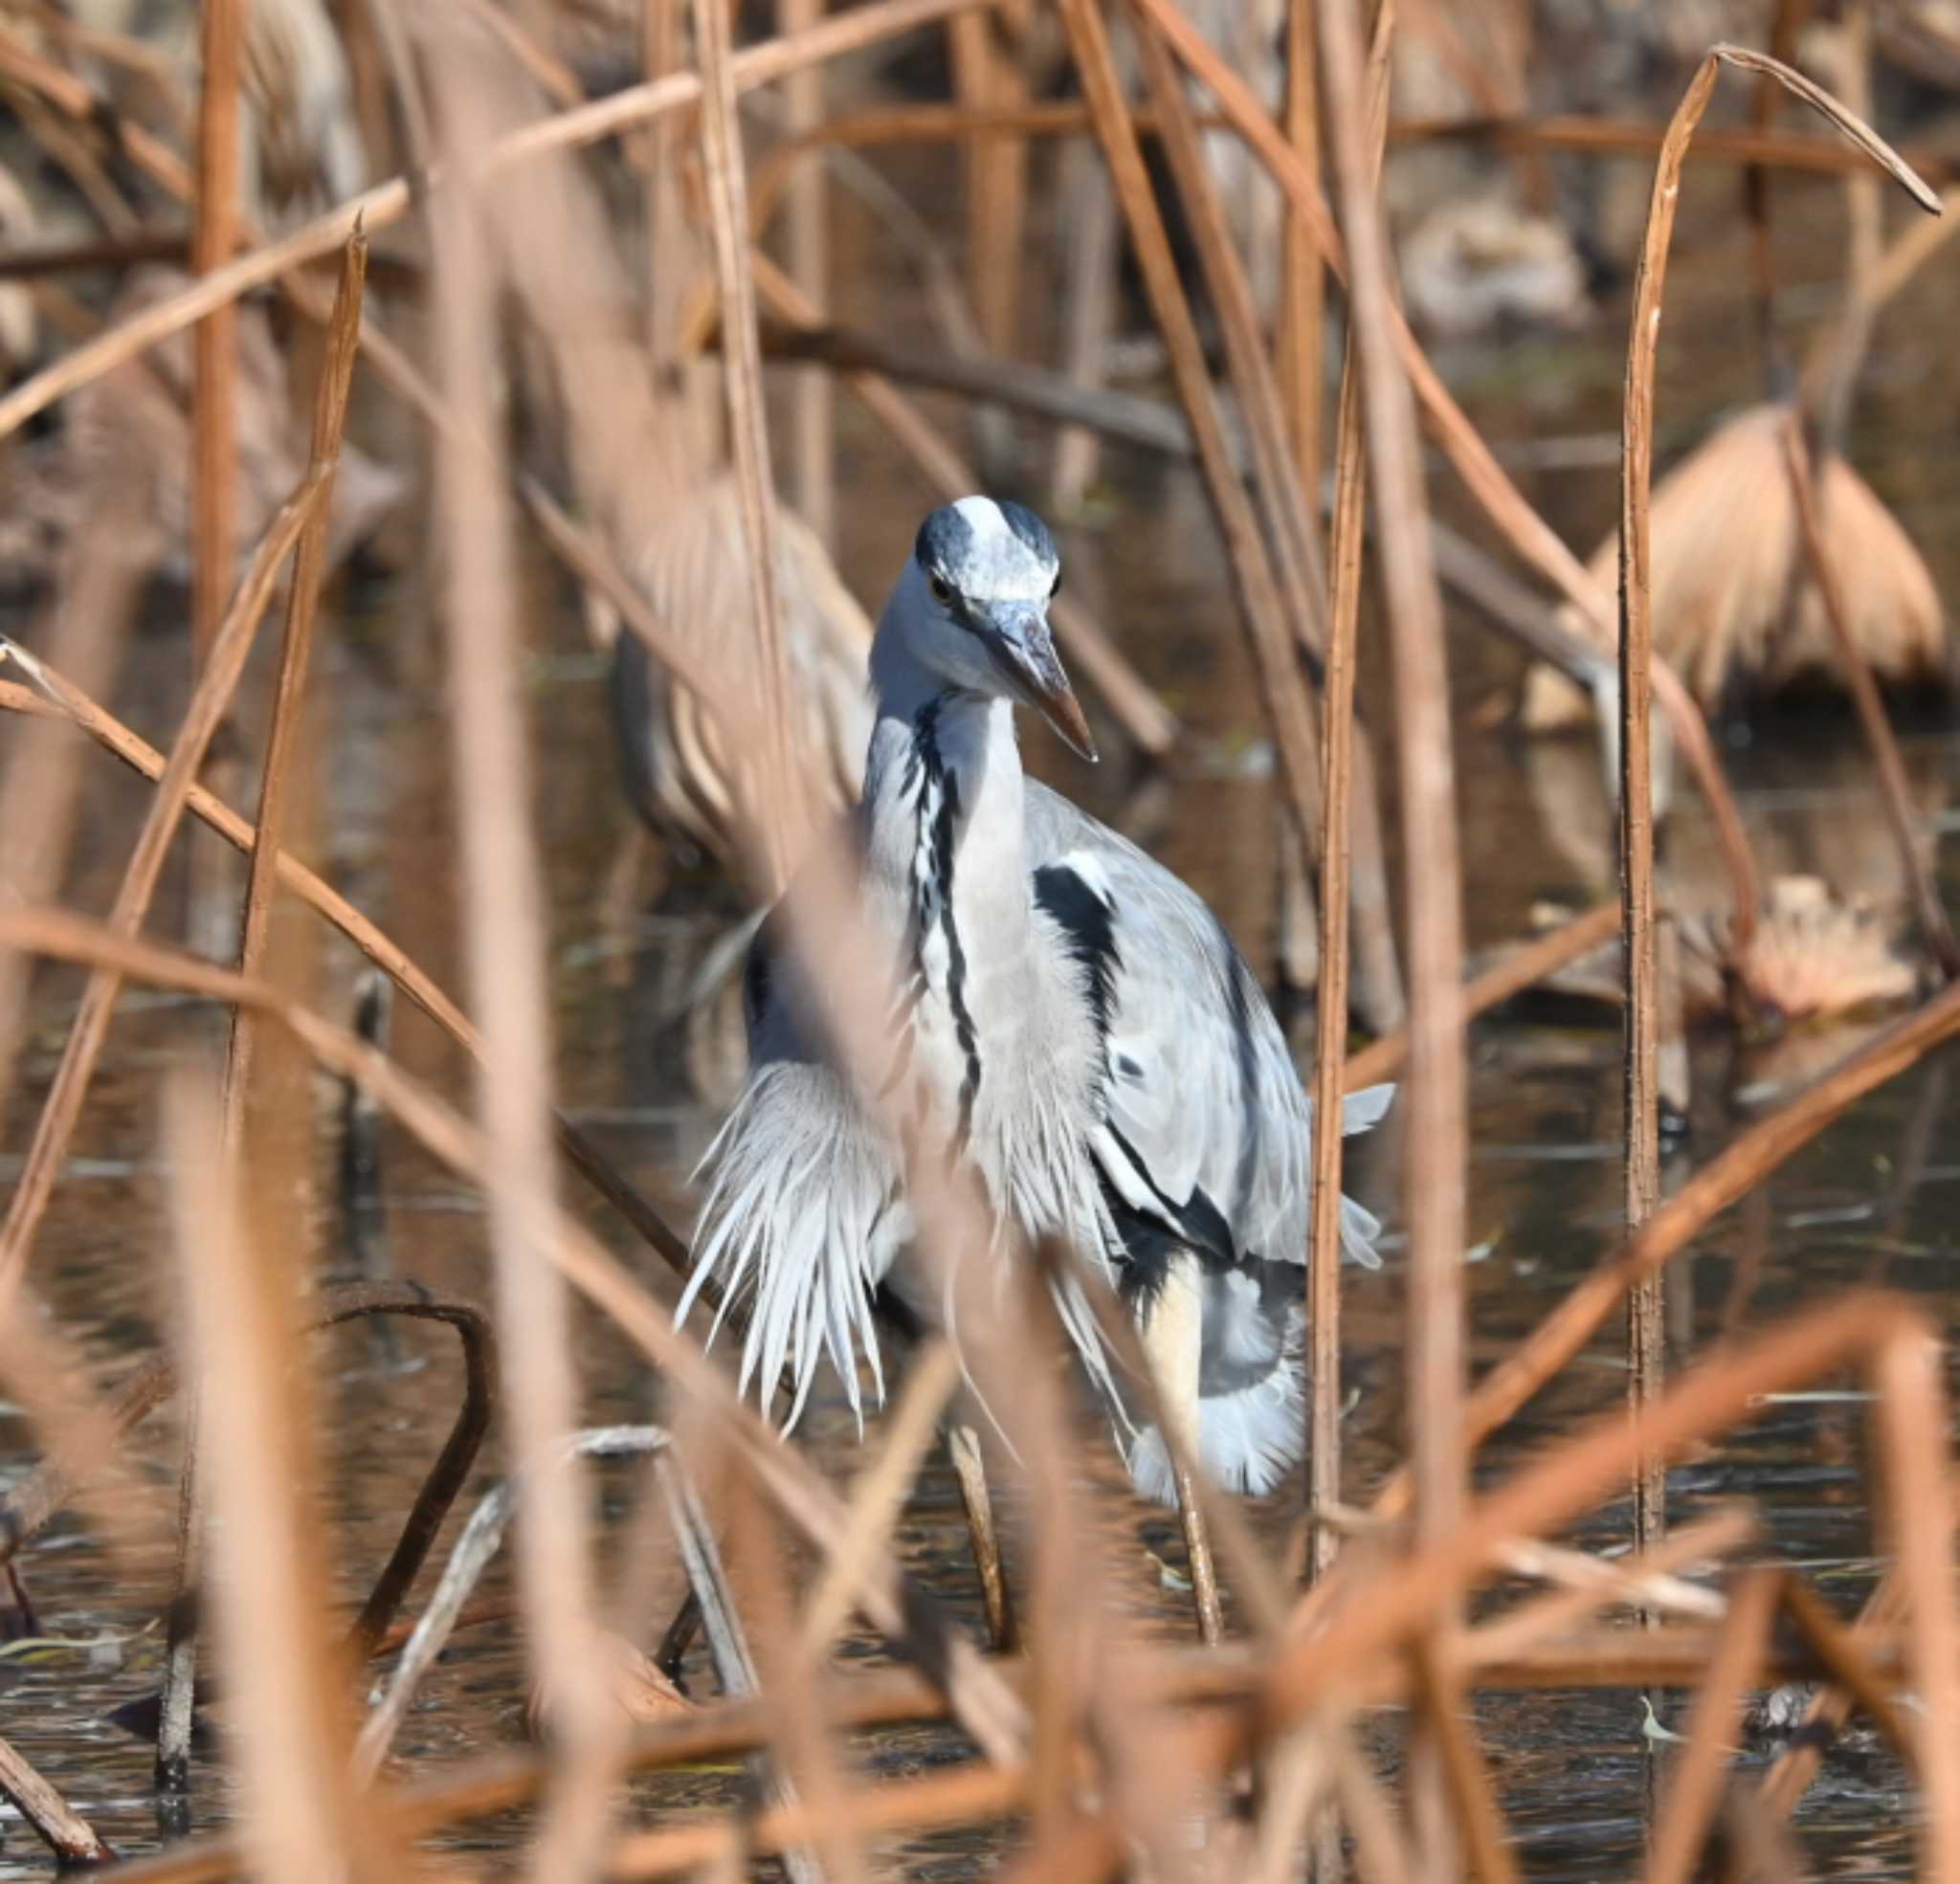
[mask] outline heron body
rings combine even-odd
[[[1122,837],[1022,773],[1014,707],[1032,704],[1088,758],[1088,730],[1050,643],[1045,611],[1059,566],[1046,527],[1021,506],[970,498],[928,517],[880,623],[870,664],[876,713],[858,824],[864,918],[892,966],[890,1091],[906,1079],[925,1102],[918,1120],[976,1171],[1001,1226],[1030,1240],[1057,1237],[1109,1278],[1137,1315],[1168,1405],[1212,1476],[1236,1490],[1264,1492],[1300,1456],[1311,1109],[1256,977],[1214,915],[1190,888]],[[882,1387],[870,1299],[881,1283],[929,1313],[933,1293],[915,1270],[900,1154],[821,1051],[801,969],[763,940],[747,972],[750,1081],[716,1144],[690,1296],[714,1275],[731,1300],[753,1297],[742,1372],[772,1385],[789,1365],[797,1415],[826,1352],[856,1407],[860,1351]],[[1124,1409],[1084,1301],[1064,1277],[1057,1300],[1092,1375],[1109,1395],[1137,1489],[1170,1503],[1175,1486],[1163,1438]],[[1346,1203],[1342,1233],[1348,1254],[1373,1263],[1374,1220]],[[1390,1095],[1383,1087],[1348,1102],[1348,1130],[1378,1119]]]

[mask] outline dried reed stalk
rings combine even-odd
[[[1352,848],[1351,798],[1357,634],[1363,563],[1365,502],[1360,374],[1350,331],[1344,354],[1336,433],[1327,647],[1323,688],[1323,814],[1314,1117],[1320,1127],[1313,1140],[1307,1290],[1311,1354],[1307,1408],[1308,1573],[1316,1581],[1330,1567],[1339,1543],[1333,1527],[1317,1521],[1341,1500],[1340,1214],[1344,1139],[1337,1127],[1345,1086],[1349,986],[1348,918]],[[1377,12],[1367,79],[1370,149],[1378,181],[1387,112],[1388,77],[1393,27],[1393,0],[1386,0]],[[1294,102],[1295,91],[1313,92],[1313,36],[1307,0],[1296,0],[1290,11],[1289,111],[1299,120],[1295,143],[1315,123],[1316,101]],[[1320,264],[1306,257],[1296,213],[1288,222],[1288,270],[1303,275],[1301,288],[1318,310]],[[1310,488],[1305,453],[1320,421],[1294,388],[1295,447]],[[1312,366],[1317,409],[1319,364],[1317,337]],[[1330,1876],[1331,1851],[1319,1861],[1323,1876]]]
[[[1818,111],[1852,143],[1935,212],[1938,200],[1867,125],[1793,69],[1769,56],[1718,45],[1703,60],[1670,123],[1657,165],[1646,230],[1636,276],[1623,406],[1620,539],[1619,737],[1623,971],[1626,996],[1625,1196],[1629,1233],[1638,1235],[1659,1205],[1659,986],[1654,899],[1654,824],[1650,716],[1653,672],[1651,493],[1655,383],[1663,286],[1685,154],[1725,61],[1777,81]],[[1629,1398],[1637,1419],[1658,1394],[1665,1357],[1661,1271],[1657,1268],[1637,1280],[1629,1298]],[[1650,1549],[1664,1529],[1665,1479],[1657,1462],[1643,1462],[1633,1483],[1636,1547]],[[1798,479],[1799,505],[1809,499],[1808,479]],[[1849,632],[1834,612],[1833,626]]]
[[[188,1073],[175,1079],[169,1098],[174,1216],[199,1400],[208,1412],[204,1453],[210,1475],[213,1570],[224,1594],[214,1617],[226,1685],[252,1729],[237,1738],[243,1841],[256,1872],[321,1883],[365,1874],[376,1856],[372,1828],[355,1811],[347,1757],[351,1738],[344,1708],[345,1677],[326,1641],[327,1584],[323,1550],[311,1503],[318,1482],[302,1373],[294,1366],[295,1286],[277,1233],[247,1240],[236,1189],[238,1166],[222,1154],[215,1102]]]
[[[344,258],[336,314],[317,398],[308,477],[320,478],[323,490],[298,539],[259,805],[259,829],[271,834],[271,845],[255,851],[248,881],[239,959],[241,973],[257,974],[269,937],[279,831],[297,736],[318,593],[325,563],[332,490],[358,341],[367,241],[357,231]],[[177,1596],[172,1607],[157,1756],[158,1785],[179,1795],[188,1790],[197,1652],[191,1592],[197,1580],[204,1527],[204,1486],[200,1459],[201,1410],[195,1393],[187,1397],[180,1481]],[[234,1156],[243,1148],[246,1108],[253,1092],[253,1033],[250,1016],[234,1015],[223,1089],[223,1139]],[[199,514],[228,525],[225,504]],[[230,436],[229,388],[219,405]],[[230,544],[219,532],[229,576]],[[229,354],[220,376],[229,374]]]
[[[564,1751],[537,1848],[538,1866],[586,1875],[604,1838],[613,1727],[594,1629],[586,1475],[560,1463],[579,1405],[568,1290],[544,1254],[555,1189],[548,1115],[553,1072],[546,1007],[546,928],[533,816],[531,751],[519,690],[523,653],[514,606],[519,587],[511,555],[507,474],[496,455],[447,439],[437,466],[437,520],[447,546],[445,609],[451,731],[463,876],[466,959],[486,1049],[478,1078],[478,1104],[491,1159],[486,1192],[496,1313],[504,1342],[511,1459],[523,1482],[517,1574],[532,1675],[550,1679],[557,1701],[554,1742]],[[446,400],[468,436],[493,437],[494,277],[480,186],[445,191],[433,204],[434,326]],[[498,128],[496,80],[454,37],[435,42],[447,155],[461,175],[482,179],[481,159]]]
[[[234,569],[236,444],[234,412],[235,305],[228,300],[212,307],[195,328],[191,426],[193,502],[192,547],[192,651],[197,668],[207,660],[224,616]],[[240,84],[247,10],[253,0],[208,0],[201,12],[201,70],[196,147],[196,190],[191,249],[192,274],[203,277],[230,260],[236,246],[240,140]]]
[[[1653,653],[1651,506],[1654,384],[1662,285],[1679,195],[1682,159],[1716,74],[1710,63],[1680,106],[1657,166],[1643,242],[1637,269],[1623,398],[1621,439],[1618,661],[1618,844],[1621,897],[1621,961],[1624,994],[1623,1133],[1623,1199],[1627,1234],[1638,1235],[1659,1202],[1659,991],[1654,884],[1655,827],[1651,721]],[[1665,1368],[1664,1271],[1657,1268],[1635,1282],[1628,1302],[1628,1401],[1637,1422],[1661,1391]],[[1633,1480],[1633,1540],[1636,1551],[1651,1552],[1664,1536],[1666,1485],[1659,1461],[1644,1460]]]
[[[1909,780],[1877,684],[1853,632],[1839,571],[1830,550],[1819,515],[1815,469],[1799,416],[1792,412],[1785,438],[1786,461],[1805,554],[1874,765],[1886,819],[1899,851],[1902,876],[1922,939],[1948,982],[1960,975],[1960,946],[1920,850]]]
[[[312,513],[324,499],[324,480],[310,473],[273,521],[254,556],[198,680],[177,740],[123,876],[108,921],[114,933],[134,937],[145,918],[192,781],[238,681],[260,619],[269,604],[281,565]],[[0,1306],[4,1306],[21,1280],[30,1245],[53,1190],[107,1032],[120,985],[120,976],[104,972],[92,975],[67,1039],[0,1232]]]
[[[1459,1415],[1465,1370],[1462,1266],[1467,1134],[1461,974],[1462,922],[1445,643],[1411,386],[1394,342],[1395,298],[1364,100],[1365,60],[1358,5],[1327,0],[1318,11],[1323,94],[1348,253],[1349,303],[1378,537],[1378,561],[1396,697],[1397,752],[1411,1002],[1407,1130],[1423,1154],[1410,1164],[1404,1203],[1410,1236],[1406,1388],[1416,1552],[1434,1544],[1455,1527],[1464,1499],[1468,1460]],[[1451,1846],[1444,1781],[1462,1764],[1451,1726],[1454,1696],[1440,1683],[1429,1695],[1414,1783],[1419,1839],[1428,1867],[1443,1866]],[[1427,1626],[1445,1646],[1459,1625],[1455,1605],[1441,1605]],[[1480,1826],[1465,1820],[1459,1796],[1456,1829],[1482,1852]]]

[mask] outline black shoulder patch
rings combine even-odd
[[[1075,870],[1062,862],[1040,867],[1033,875],[1035,902],[1059,925],[1072,955],[1087,971],[1089,998],[1099,1039],[1106,1039],[1113,1007],[1114,977],[1121,964],[1114,932],[1113,913],[1104,901]]]
[[[1000,500],[997,506],[1016,538],[1036,556],[1049,565],[1058,563],[1058,555],[1048,527],[1038,515],[1024,505],[1012,500]]]
[[[947,505],[929,514],[922,523],[915,543],[915,559],[925,572],[955,570],[963,566],[969,557],[973,532],[966,518],[954,506]]]

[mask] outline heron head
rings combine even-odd
[[[1097,756],[1085,717],[1055,650],[1047,610],[1060,583],[1058,552],[1046,526],[1035,513],[1016,503],[973,496],[939,509],[922,523],[902,586],[910,606],[902,610],[910,654],[938,676],[973,693],[1008,698],[1036,708],[1069,747],[1092,763]]]

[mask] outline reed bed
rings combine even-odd
[[[0,1225],[0,1389],[32,1427],[38,1456],[0,1495],[0,1569],[56,1600],[62,1560],[38,1546],[72,1506],[167,1621],[156,1777],[200,1829],[141,1857],[110,1851],[86,1803],[35,1767],[0,1687],[0,1792],[61,1861],[144,1879],[902,1875],[910,1840],[962,1831],[963,1874],[1062,1880],[1474,1877],[1494,1884],[1535,1873],[1513,1833],[1496,1698],[1665,1688],[1687,1694],[1678,1749],[1654,1753],[1638,1863],[1655,1884],[1793,1874],[1791,1818],[1838,1734],[1861,1716],[1903,1774],[1919,1876],[1960,1884],[1960,1608],[1942,1333],[1903,1289],[1823,1291],[1664,1366],[1662,1278],[1722,1215],[1869,1097],[1960,1036],[1951,931],[1871,676],[1853,655],[1812,445],[1793,428],[1777,446],[1939,986],[1667,1186],[1659,1127],[1670,994],[1657,875],[1654,713],[1662,715],[1712,814],[1743,961],[1763,883],[1717,747],[1689,691],[1658,654],[1651,500],[1655,380],[1669,238],[1691,156],[1838,174],[1838,146],[1768,128],[1695,139],[1726,65],[1792,91],[1926,209],[1939,200],[1877,131],[1777,58],[1717,46],[1666,127],[1606,121],[1472,126],[1450,134],[1538,153],[1573,144],[1659,155],[1640,258],[1624,389],[1618,621],[1594,576],[1526,500],[1425,353],[1395,282],[1382,168],[1435,127],[1390,122],[1396,38],[1434,11],[1297,0],[1274,13],[1291,81],[1277,115],[1176,0],[781,0],[774,31],[736,44],[723,0],[654,0],[611,24],[626,73],[600,93],[579,52],[593,10],[499,2],[427,11],[391,3],[339,25],[401,173],[262,230],[246,205],[238,126],[263,108],[248,50],[251,10],[209,8],[178,144],[110,96],[107,71],[147,72],[151,50],[26,9],[0,27],[0,86],[30,136],[145,207],[104,229],[118,265],[188,236],[193,277],[49,358],[0,396],[0,452],[21,452],[32,420],[195,324],[186,704],[150,743],[105,704],[134,646],[128,489],[100,466],[37,618],[0,637],[0,1117],[23,1136]],[[1002,1250],[972,1174],[925,1158],[902,1129],[916,1096],[885,1075],[889,991],[829,810],[835,758],[796,695],[806,596],[781,592],[842,552],[862,454],[889,450],[918,490],[946,497],[1027,473],[1017,431],[1076,428],[1052,473],[1086,505],[1093,436],[1192,461],[1224,574],[1203,632],[1242,658],[1275,759],[1271,838],[1316,898],[1322,1119],[1385,1076],[1404,1083],[1397,1309],[1403,1461],[1364,1489],[1344,1456],[1339,1132],[1315,1141],[1308,1463],[1280,1545],[1201,1473],[1143,1360],[1128,1311],[1099,1282],[1084,1297],[1187,1488],[1218,1574],[1153,1628],[1114,1600],[1132,1543],[1096,1504],[1094,1451],[1046,1279],[1072,1252]],[[700,715],[693,749],[719,763],[721,863],[810,959],[835,965],[817,992],[830,1047],[907,1148],[909,1204],[958,1342],[927,1335],[911,1352],[861,1462],[837,1479],[741,1396],[673,1300],[689,1245],[669,1196],[650,1198],[567,1100],[547,918],[558,823],[529,682],[541,566],[584,587]],[[1617,820],[1623,894],[1471,973],[1458,713],[1421,426],[1492,534],[1596,631],[1617,632]],[[1471,1026],[1619,929],[1625,982],[1623,1210],[1595,1266],[1473,1379]],[[445,734],[453,880],[391,886],[390,922],[457,938],[459,989],[309,859],[335,655],[359,631],[326,580],[331,496],[348,432],[366,424],[425,449],[431,506],[411,553]],[[64,1325],[50,1221],[136,990],[230,1024],[223,1054],[198,1020],[173,1023],[146,1097],[167,1147],[122,1262],[164,1303],[155,1352],[105,1368],[81,1329]],[[1723,1502],[1668,1530],[1668,1467],[1724,1456],[1776,1395],[1862,1394],[1876,1588],[1855,1618],[1773,1537],[1759,1499]],[[448,1430],[391,1436],[423,1468],[382,1569],[350,1603],[332,1496],[340,1387],[323,1360],[323,1331],[373,1317],[439,1322],[460,1346],[457,1407]],[[1030,285],[1048,141],[1068,139],[1131,249],[1175,401],[1085,388],[1039,367]],[[942,146],[969,334],[939,353],[891,332],[838,326],[840,152]],[[345,1265],[307,1195],[330,1147],[308,1082],[350,1095],[390,1142],[483,1204],[472,1252],[482,1301],[446,1277],[335,1279]],[[1019,1515],[985,1605],[1007,1652],[988,1654],[925,1585],[914,1498],[941,1426],[972,1395],[991,1413],[983,1458]],[[256,543],[237,544],[241,459],[233,380],[240,303],[275,289],[320,344],[305,467]],[[447,1644],[496,1629],[522,1646],[534,1744],[431,1752],[407,1729]],[[1117,614],[1057,609],[1066,653],[1140,769],[1189,756],[1182,720]],[[101,905],[74,889],[99,747],[144,796],[135,837]],[[1265,306],[1211,143],[1238,141],[1283,209],[1284,266]],[[212,835],[246,859],[242,893],[207,873],[234,942],[161,910],[167,863]],[[341,1024],[315,945],[330,935],[405,997],[401,1042]],[[860,109],[852,60],[923,46],[944,57],[950,100]],[[1624,1309],[1633,1331],[1627,1404],[1583,1416],[1561,1393],[1597,1332]],[[654,527],[709,520],[712,608],[641,577]],[[1806,1731],[1762,1772],[1734,1741],[1748,1700],[1806,1682]],[[626,1355],[657,1411],[589,1426],[596,1352]],[[1854,312],[1864,338],[1932,237],[1876,258],[1868,229]],[[42,966],[78,987],[43,1080],[23,1074]],[[1063,270],[1098,304],[1065,309],[1060,343],[1083,370],[1119,288]],[[955,443],[945,412],[906,389],[1016,409],[1031,422]],[[0,276],[101,268],[101,242],[0,257]],[[256,808],[206,763],[222,738],[257,754]],[[177,1492],[137,1450],[166,1406],[176,1417]],[[684,1696],[671,1683],[698,1629],[719,1692]],[[475,1596],[509,1527],[515,1601]],[[1529,1407],[1539,1435],[1497,1468],[1486,1445]],[[1581,1547],[1634,1489],[1623,1551]],[[1553,627],[1541,640],[1597,676],[1605,659]],[[746,100],[784,92],[766,149]],[[283,595],[283,637],[255,667],[259,628]]]

